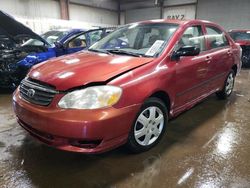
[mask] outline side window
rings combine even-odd
[[[229,42],[224,33],[219,29],[215,27],[211,26],[206,26],[207,36],[207,37],[209,44],[209,48],[211,49],[223,47],[229,45]]]
[[[87,46],[86,42],[86,38],[85,34],[83,34],[71,40],[68,44],[68,48],[76,48],[83,47],[83,48]]]
[[[188,27],[183,34],[178,44],[178,48],[182,47],[183,46],[193,46],[201,49],[199,50],[201,51],[205,51],[205,38],[203,34],[201,26],[190,26],[192,27]]]
[[[90,46],[101,39],[102,37],[102,35],[103,31],[101,30],[95,30],[97,31],[92,31],[88,32],[89,37],[90,41]]]

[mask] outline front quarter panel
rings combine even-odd
[[[33,65],[40,63],[49,59],[56,56],[55,49],[53,48],[49,48],[47,52],[43,52],[39,53],[31,54],[27,56],[22,60],[18,62],[18,66],[28,68],[26,69],[30,69]]]
[[[155,61],[136,69],[125,74],[113,80],[109,84],[118,86],[122,88],[123,92],[120,101],[113,107],[119,108],[133,105],[137,104],[141,104],[148,98],[155,93],[159,91],[163,91],[170,96],[170,102],[174,95],[174,91],[170,84],[170,83],[174,83],[174,76],[173,71],[171,68],[171,63],[167,64],[165,60],[162,60],[159,64],[156,58]]]

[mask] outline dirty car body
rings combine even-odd
[[[223,90],[228,75],[236,75],[240,68],[240,48],[221,27],[211,22],[195,20],[188,21],[168,20],[153,20],[128,25],[121,28],[100,40],[87,51],[83,51],[66,56],[57,58],[41,64],[34,66],[13,95],[13,105],[19,124],[33,136],[44,143],[62,150],[85,153],[101,153],[127,143],[132,139],[131,134],[137,131],[135,124],[139,121],[144,121],[145,117],[140,119],[142,110],[157,103],[157,111],[158,117],[162,116],[172,118],[193,106],[211,94]],[[156,137],[156,134],[151,133],[150,139]],[[147,129],[147,134],[151,131]],[[151,122],[150,126],[155,123]]]
[[[229,33],[231,37],[232,37],[234,41],[240,45],[242,49],[242,65],[245,67],[250,67],[250,29],[248,30],[231,30]]]
[[[0,12],[0,17],[1,21],[0,24],[0,33],[1,37],[0,42],[1,42],[0,55],[1,53],[0,62],[0,87],[15,87],[27,72],[27,71],[31,66],[29,65],[35,64],[55,56],[55,54],[48,43],[42,38],[31,30],[22,24],[18,22],[13,18],[9,15],[1,11]],[[20,36],[24,37],[27,41],[27,37],[31,38],[37,42],[37,45],[28,45],[20,43]]]

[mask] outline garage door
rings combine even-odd
[[[249,29],[250,27],[250,0],[219,0],[221,1],[215,0],[211,0],[207,1],[199,1],[197,9],[197,18],[199,19],[203,19],[215,22],[219,24],[228,30],[233,29]]]
[[[177,6],[164,8],[164,18],[173,19],[195,19],[195,17],[196,5],[188,5],[184,6]]]
[[[127,10],[125,14],[125,17],[126,23],[130,23],[139,21],[155,19],[159,19],[160,17],[160,8],[156,7],[157,8],[151,8],[139,9]]]

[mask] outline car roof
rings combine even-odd
[[[218,25],[214,23],[209,21],[204,20],[192,19],[186,19],[182,20],[174,19],[156,19],[154,20],[150,20],[137,22],[135,22],[139,24],[142,23],[142,24],[145,23],[143,24],[150,23],[171,23],[175,24],[182,25],[190,23],[199,24],[203,23],[207,23],[216,25]]]

